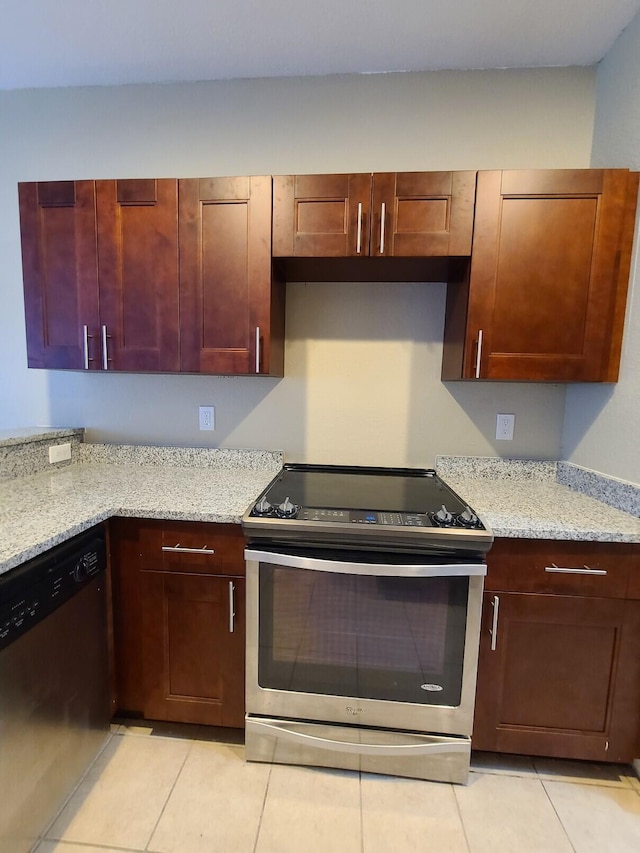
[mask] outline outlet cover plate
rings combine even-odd
[[[514,433],[515,415],[513,414],[498,414],[496,422],[496,440],[513,440]]]
[[[215,414],[213,406],[199,406],[199,430],[215,430]]]
[[[71,460],[71,443],[67,442],[49,447],[49,463],[51,464]]]

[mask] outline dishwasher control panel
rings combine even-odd
[[[12,570],[0,577],[0,650],[12,643],[74,595],[95,577],[103,573],[106,567],[106,548],[102,528],[83,533]]]

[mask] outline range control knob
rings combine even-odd
[[[465,527],[475,527],[479,526],[479,520],[477,516],[471,509],[469,506],[466,506],[463,512],[458,515],[457,520],[459,524]]]
[[[442,525],[450,524],[452,522],[453,518],[452,514],[447,510],[444,503],[439,510],[434,514],[434,517],[437,522]]]
[[[268,502],[264,496],[260,500],[254,507],[253,511],[255,515],[262,516],[267,516],[273,514],[273,506]]]
[[[278,516],[282,518],[291,518],[296,516],[300,508],[292,502],[288,496],[285,499],[276,509]]]

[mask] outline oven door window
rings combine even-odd
[[[469,581],[467,577],[384,577],[345,574],[260,564],[258,680],[260,687],[309,694],[333,695],[433,705],[456,706],[460,705]]]

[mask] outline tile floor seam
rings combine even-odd
[[[270,764],[262,802],[260,814],[256,831],[256,835],[252,853],[256,853],[258,843],[263,819],[266,802],[274,764]]]
[[[158,817],[152,829],[148,839],[143,849],[144,853],[153,853],[153,849],[149,847],[167,806],[173,792],[185,766],[187,760],[193,748],[195,741],[191,740],[179,770],[178,771]]]
[[[362,782],[362,771],[358,771],[358,777],[359,798],[360,806],[360,845],[361,853],[365,853],[364,846],[365,843],[364,838],[364,824],[363,805]]]
[[[451,787],[453,793],[457,811],[464,838],[468,853],[471,853],[471,846],[464,820],[459,800],[457,795],[456,786],[452,784]],[[469,779],[469,784],[471,781]]]
[[[578,853],[569,833],[556,807],[554,802],[549,793],[545,784],[545,781],[549,782],[553,782],[553,780],[547,779],[541,779],[540,781],[546,797],[550,804],[560,824],[570,846],[574,853]]]

